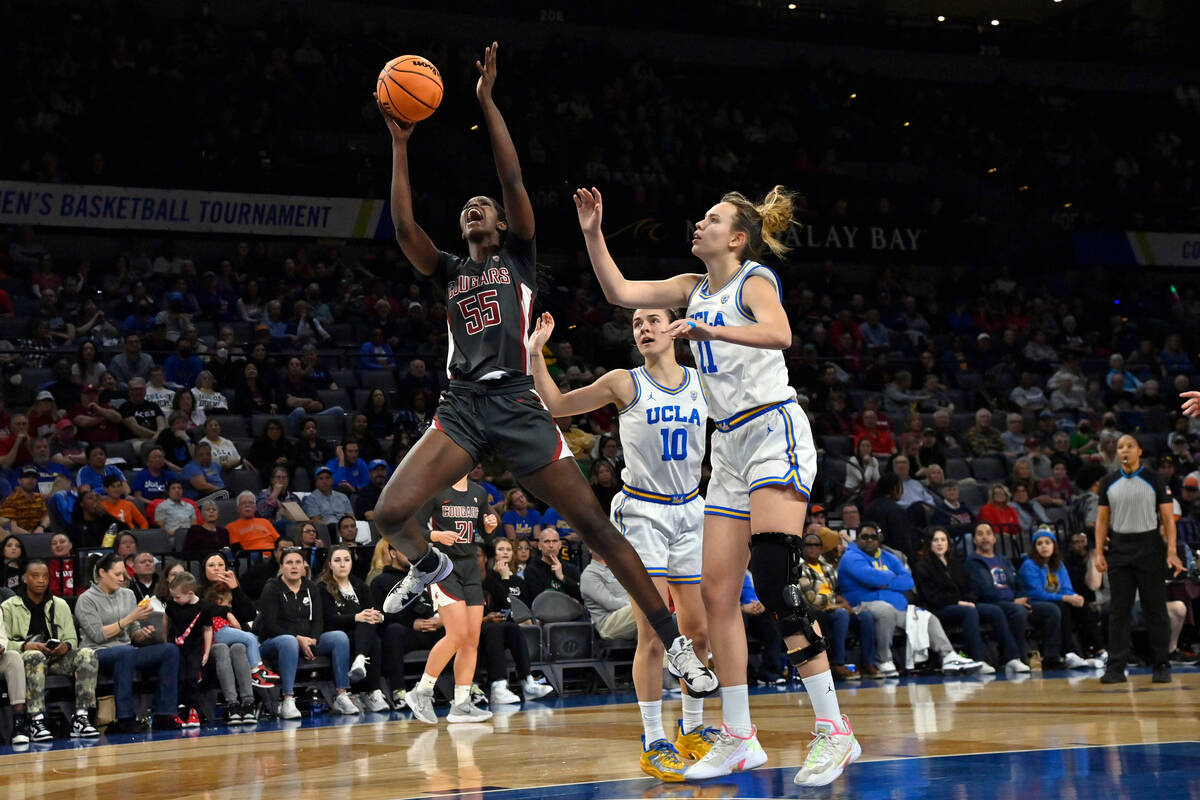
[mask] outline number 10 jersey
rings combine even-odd
[[[695,369],[683,367],[684,379],[678,387],[669,388],[656,383],[642,366],[629,371],[635,386],[635,398],[620,411],[620,436],[626,465],[622,473],[626,493],[637,498],[678,503],[698,488],[706,446],[707,405]]]

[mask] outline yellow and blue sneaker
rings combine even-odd
[[[643,750],[640,761],[641,770],[651,776],[666,782],[680,782],[684,780],[683,774],[686,765],[673,745],[665,739],[658,739],[647,746],[644,734],[642,738]]]
[[[704,757],[713,746],[720,731],[712,727],[707,727],[702,724],[689,732],[684,730],[682,718],[677,722],[678,728],[678,734],[674,743],[674,747],[683,758],[690,760],[698,760]]]

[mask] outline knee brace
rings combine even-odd
[[[750,572],[759,598],[774,620],[782,636],[803,635],[809,642],[808,646],[788,651],[788,657],[792,664],[800,666],[825,651],[828,646],[827,640],[815,630],[812,624],[809,605],[797,583],[800,579],[802,559],[800,537],[780,532],[766,532],[751,535]]]

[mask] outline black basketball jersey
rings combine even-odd
[[[482,541],[484,536],[483,523],[484,515],[491,513],[486,490],[476,483],[468,480],[467,490],[459,491],[451,487],[437,494],[417,512],[417,520],[429,530],[437,530],[458,532],[458,539],[454,545],[448,546],[438,544],[434,545],[454,559],[475,556],[475,543]]]
[[[438,264],[444,270],[447,283],[447,322],[449,337],[447,376],[452,379],[471,381],[506,375],[529,374],[529,357],[526,344],[536,287],[535,244],[533,240],[525,241],[510,234],[501,248],[484,263],[475,262],[468,258],[441,251]]]

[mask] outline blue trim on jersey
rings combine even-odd
[[[709,293],[700,290],[700,296],[705,299],[715,296],[724,290],[734,282],[746,267],[757,263],[748,259],[743,262],[735,273],[720,288],[713,292]],[[710,276],[706,276],[704,282],[707,285]]]
[[[702,582],[700,576],[690,577],[680,577],[668,576],[667,580],[668,584],[681,585],[698,585]]]
[[[780,407],[779,411],[784,420],[784,428],[788,446],[787,450],[789,462],[792,471],[799,472],[799,465],[796,459],[797,440],[795,435],[794,424],[790,415],[785,408]]]
[[[756,263],[745,276],[746,280],[761,268],[770,272],[774,279],[774,285],[778,293],[781,305],[783,301],[781,283],[777,274],[773,269],[761,264]],[[757,321],[753,314],[742,304],[742,294],[745,284],[744,279],[739,286],[735,298],[735,305],[738,311],[748,320],[752,322]]]
[[[722,432],[729,432],[762,415],[795,402],[794,398],[780,402],[768,404],[749,409],[722,420],[714,421],[716,429]]]
[[[665,505],[682,505],[691,501],[699,496],[699,486],[685,494],[668,495],[641,489],[627,485],[622,487],[623,493],[630,497],[648,502]]]
[[[659,384],[650,376],[646,367],[637,367],[635,371],[640,371],[643,377],[656,388],[670,395],[676,395],[680,393],[687,387],[690,382],[690,371],[685,367],[681,367],[684,372],[684,380],[678,387],[673,390]]]
[[[690,306],[692,300],[696,293],[702,285],[706,284],[709,276],[705,275],[694,285],[688,296],[688,305]]]
[[[810,498],[810,489],[803,484],[797,471],[793,469],[788,471],[785,475],[778,477],[769,477],[760,479],[750,484],[749,489],[751,493],[756,490],[768,486],[789,485],[796,489],[806,500]]]
[[[620,531],[623,537],[627,536],[625,525],[623,519],[622,512],[626,501],[626,497],[623,497],[617,507],[612,511],[613,521]]]
[[[631,370],[630,374],[633,378],[635,385],[635,396],[628,404],[617,411],[619,416],[625,413],[630,409],[635,406],[640,399],[641,395],[641,388],[640,383],[637,379],[636,374],[636,370]]]
[[[712,505],[706,505],[704,513],[706,515],[720,516],[749,521],[750,513],[748,510],[744,511],[736,509]]]

